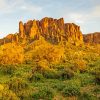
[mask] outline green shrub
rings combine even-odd
[[[66,83],[66,87],[64,88],[62,92],[64,96],[76,96],[80,94],[80,85],[75,83],[73,82],[75,81],[68,81],[70,82]]]
[[[65,96],[75,96],[80,94],[80,90],[76,87],[72,86],[66,86],[63,90],[64,97]]]
[[[96,77],[96,83],[100,85],[100,74],[99,77],[97,74]]]
[[[66,68],[68,69],[64,69],[61,73],[61,75],[60,75],[62,79],[72,79],[70,78],[74,77],[74,71],[70,69]]]
[[[64,69],[62,70],[53,70],[45,71],[43,74],[45,78],[52,79],[72,79],[70,78],[74,77],[74,72],[70,69]]]
[[[1,64],[0,69],[4,74],[13,74],[16,69],[16,65],[2,65]]]
[[[52,70],[47,70],[49,71],[45,71],[43,74],[45,78],[52,79],[58,79],[60,77],[59,72]]]
[[[92,91],[96,94],[100,94],[100,86],[98,86]]]
[[[29,80],[32,81],[40,81],[44,80],[44,78],[42,74],[37,72],[35,72],[30,78]]]
[[[36,92],[32,94],[32,98],[35,100],[43,99],[44,100],[52,100],[52,99],[54,96],[54,90],[52,88],[46,87],[41,87],[38,92]]]
[[[85,93],[83,93],[77,98],[80,100],[97,100],[97,98],[91,94],[89,93],[83,92]]]
[[[81,74],[78,73],[75,77],[75,79],[77,79],[81,82],[81,86],[86,86],[86,85],[94,83],[94,79],[95,79],[93,75],[87,73]]]
[[[98,71],[97,73],[96,71],[95,79],[96,83],[100,85],[100,71]]]
[[[28,86],[27,82],[20,78],[14,77],[16,78],[12,78],[8,84],[9,84],[9,89],[13,90],[13,91],[17,92],[23,89],[26,89]]]
[[[59,91],[62,91],[66,86],[66,84],[62,82],[60,82],[55,84],[54,84],[53,88],[55,88]]]

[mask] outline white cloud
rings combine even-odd
[[[77,23],[79,23],[83,24],[85,20],[82,14],[76,13],[71,13],[69,16],[69,18],[73,21]]]
[[[5,0],[0,0],[0,9],[5,6],[6,2],[5,4]]]
[[[18,12],[24,11],[22,12],[29,12],[37,14],[41,12],[42,11],[42,7],[39,6],[34,4],[35,5],[28,3],[30,2],[28,2],[24,0],[15,0],[17,1],[13,0],[0,0],[0,13],[3,14],[11,13],[19,11]]]
[[[63,16],[66,22],[70,22],[75,23],[81,25],[85,24],[86,21],[88,16],[83,14],[84,13],[70,12],[72,13],[64,14]]]
[[[22,5],[20,8],[20,10],[29,12],[34,13],[38,13],[42,11],[42,8],[38,6],[34,5],[30,5],[24,4],[26,5]]]
[[[95,7],[94,6],[93,12],[90,14],[93,15],[93,17],[100,17],[100,5],[99,5]]]
[[[100,5],[96,5],[92,7],[91,6],[91,11],[89,12],[84,11],[80,12],[76,11],[70,11],[72,12],[67,11],[67,13],[65,12],[63,12],[63,15],[66,20],[72,22],[82,25],[89,23],[95,23],[96,20],[97,22],[97,18],[100,18]]]

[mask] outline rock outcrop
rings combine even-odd
[[[6,44],[4,43],[14,42],[18,43],[19,42],[19,38],[18,33],[14,34],[10,34],[5,37],[2,39],[0,39],[0,44]]]
[[[21,38],[25,38],[25,29],[22,21],[20,21],[19,24],[19,34]]]
[[[83,44],[83,38],[82,34],[80,30],[80,27],[73,23],[64,23],[64,19],[63,18],[57,19],[55,19],[46,17],[41,20],[40,21],[36,20],[30,20],[26,23],[23,26],[22,22],[20,22],[19,27],[19,34],[21,38],[24,38],[25,36],[29,38],[35,39],[39,39],[40,36],[43,36],[45,39],[46,40],[52,43],[57,44],[61,42],[65,43],[68,42],[66,43],[71,43],[77,45],[81,44],[82,42]]]
[[[57,19],[55,19],[46,17],[44,18],[43,19],[39,21],[40,20],[30,20],[26,23],[22,24],[24,23],[21,21],[19,23],[19,33],[15,34],[11,34],[4,38],[3,41],[4,42],[20,41],[20,39],[23,40],[33,40],[31,39],[35,40],[40,38],[41,36],[44,37],[45,40],[51,43],[55,44],[64,43],[62,44],[70,43],[75,45],[79,45],[83,43],[83,36],[79,26],[73,23],[64,23],[64,19],[63,18]]]
[[[87,43],[96,44],[100,44],[100,32],[94,32],[96,33],[84,34],[83,36],[84,42]]]

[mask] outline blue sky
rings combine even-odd
[[[100,0],[0,0],[0,38],[1,38],[7,35],[7,34],[12,33],[18,32],[18,24],[21,19],[24,23],[25,22],[31,19],[42,19],[44,17],[49,17],[58,18],[63,17],[66,23],[67,22],[73,22],[81,26],[81,30],[85,35],[85,33],[96,32],[100,31]]]

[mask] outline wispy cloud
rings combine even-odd
[[[94,21],[94,18],[96,21],[96,18],[100,18],[100,0],[87,0],[87,3],[88,2],[91,4],[85,7],[85,4],[83,8],[81,5],[80,9],[78,6],[76,9],[74,9],[67,11],[67,12],[66,14],[66,9],[64,12],[63,10],[63,15],[67,20],[76,22],[77,23],[83,24],[88,23],[92,23],[90,22]],[[85,1],[82,0],[82,3],[81,0],[75,0],[81,3],[78,4],[82,5],[84,1],[85,3],[86,1],[84,0]],[[73,8],[71,7],[68,6],[68,7],[65,8],[68,9]]]
[[[8,14],[6,13],[11,14],[19,11],[20,12],[30,12],[36,14],[41,12],[42,11],[42,7],[41,7],[37,5],[30,4],[29,2],[26,2],[26,0],[15,0],[17,1],[13,0],[0,0],[0,12],[3,14]]]
[[[92,17],[100,17],[100,5],[96,5],[98,6],[94,7],[93,12],[90,13],[94,16]]]

